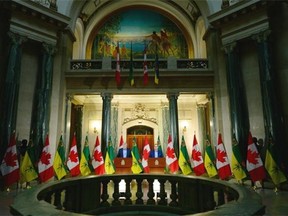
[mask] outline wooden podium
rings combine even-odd
[[[120,158],[116,157],[114,160],[116,171],[117,174],[126,174],[124,173],[130,174],[132,173],[131,169],[132,163],[132,158]],[[150,173],[164,173],[165,163],[166,165],[165,158],[163,157],[161,158],[149,158],[148,161],[148,165],[150,169]]]

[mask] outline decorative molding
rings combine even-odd
[[[144,120],[152,122],[156,124],[158,124],[157,119],[149,116],[149,112],[151,109],[146,108],[144,104],[140,103],[136,103],[134,107],[135,108],[129,109],[131,110],[126,109],[126,111],[131,111],[131,117],[124,118],[123,123],[123,124],[127,124],[125,123],[136,120]],[[155,110],[151,110],[153,111],[155,111]]]

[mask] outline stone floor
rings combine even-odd
[[[264,189],[257,189],[256,188],[255,193],[257,193],[262,197],[263,203],[266,207],[266,216],[283,216],[287,215],[288,216],[288,192],[287,188],[285,188],[276,192],[275,193],[274,188],[268,185],[264,185]],[[9,206],[13,201],[14,197],[25,190],[30,190],[28,189],[23,189],[11,188],[9,192],[7,191],[1,191],[0,194],[0,215],[7,215],[7,216],[11,215],[9,211]],[[249,183],[245,183],[242,187],[247,187],[251,189],[252,191],[251,185]]]

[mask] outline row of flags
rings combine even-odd
[[[121,82],[121,77],[120,58],[120,54],[119,43],[117,43],[116,51],[116,67],[115,78],[117,86],[120,86]],[[143,63],[143,84],[147,86],[149,78],[148,73],[147,56],[146,51],[147,53],[147,48],[146,45],[143,54],[144,58]],[[132,85],[133,87],[135,83],[134,80],[134,74],[133,67],[134,69],[133,62],[133,54],[132,41],[131,43],[130,62],[129,79],[131,87]],[[157,50],[156,49],[154,68],[155,72],[154,77],[154,82],[155,84],[159,84],[159,59]]]
[[[260,181],[266,178],[266,170],[276,186],[288,180],[277,163],[274,146],[271,138],[266,152],[265,165],[262,160],[250,133],[248,137],[247,157],[246,162],[242,158],[238,143],[234,134],[233,136],[231,164],[229,161],[221,135],[219,132],[215,158],[212,146],[207,136],[205,150],[203,158],[196,136],[194,134],[191,156],[188,153],[185,141],[183,134],[178,159],[174,149],[171,135],[169,135],[165,158],[166,164],[165,172],[172,173],[182,173],[186,175],[193,173],[198,176],[205,174],[212,178],[217,176],[223,180],[233,177],[237,180],[243,180],[249,176],[253,182]],[[35,162],[34,153],[34,144],[30,141],[24,156],[19,162],[17,154],[16,141],[15,133],[13,133],[1,164],[1,172],[7,187],[19,181],[28,182],[37,179],[41,182],[46,182],[55,176],[59,181],[69,175],[72,177],[80,175],[85,176],[92,174],[93,172],[97,175],[108,174],[112,174],[116,172],[114,161],[115,157],[114,150],[110,136],[104,161],[102,154],[98,136],[97,135],[94,148],[91,156],[89,148],[88,139],[86,135],[84,146],[79,160],[76,139],[76,135],[74,134],[68,156],[66,161],[65,156],[65,149],[61,135],[53,162],[49,141],[49,135],[46,136],[45,143],[39,161]],[[136,141],[136,137],[134,137],[131,151],[132,157],[132,162],[131,171],[135,174],[150,172],[148,161],[151,149],[147,137],[145,137],[142,156],[140,155]],[[119,146],[120,149],[124,142],[121,135]],[[160,143],[159,136],[157,141]]]
[[[250,176],[250,178],[253,182],[260,181],[266,178],[267,172],[275,185],[277,186],[282,183],[287,181],[287,178],[277,162],[274,146],[271,137],[266,151],[265,162],[264,164],[262,160],[255,144],[253,140],[251,132],[249,131],[247,151],[247,157],[246,162],[243,158],[237,141],[235,135],[233,135],[231,163],[229,160],[220,132],[218,135],[218,142],[216,148],[216,158],[215,158],[213,149],[208,137],[206,139],[206,146],[203,158],[196,136],[194,134],[191,157],[189,157],[184,137],[182,135],[181,145],[179,153],[179,159],[177,160],[173,147],[172,142],[168,140],[168,144],[166,154],[166,163],[169,167],[169,171],[173,173],[178,172],[179,167],[184,175],[190,175],[193,171],[195,175],[200,176],[206,173],[210,178],[218,176],[221,180],[226,180],[233,177],[239,181],[246,179]]]

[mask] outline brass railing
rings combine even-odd
[[[238,215],[241,211],[241,215],[264,215],[265,209],[261,202],[260,196],[244,187],[236,184],[223,181],[200,177],[177,175],[161,174],[117,175],[90,176],[86,177],[70,178],[39,185],[19,194],[10,207],[11,215],[92,215],[117,214],[117,212],[130,214],[134,212],[145,212],[145,215],[165,214],[172,215],[190,215],[194,214],[217,215]]]

